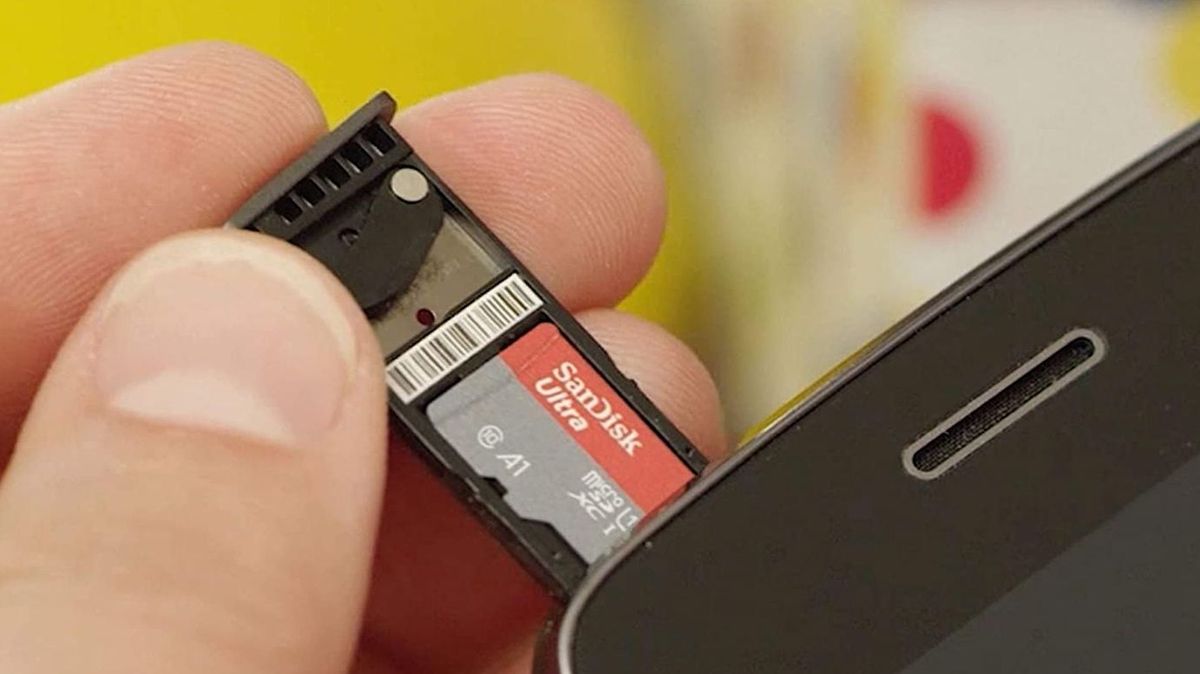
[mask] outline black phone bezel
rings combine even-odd
[[[786,429],[799,421],[823,402],[882,358],[996,276],[1094,210],[1178,156],[1200,144],[1200,123],[1184,130],[1009,245],[907,316],[836,370],[753,437],[733,456],[701,479],[679,500],[666,509],[586,578],[566,608],[544,630],[534,670],[546,674],[572,674],[573,636],[584,608],[612,573],[635,556],[656,534],[757,453],[766,447]]]

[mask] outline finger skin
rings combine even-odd
[[[541,74],[507,77],[432,99],[400,114],[395,126],[443,178],[567,308],[574,310],[613,305],[626,296],[646,272],[658,249],[665,220],[666,197],[662,170],[647,142],[625,113],[596,91],[559,76]]]
[[[325,128],[322,114],[307,86],[281,64],[247,49],[223,43],[198,43],[164,50],[122,62],[24,100],[0,107],[0,199],[5,205],[0,218],[0,313],[0,351],[7,355],[0,363],[0,463],[38,383],[61,341],[105,279],[136,252],[172,233],[219,224],[274,171],[304,150]]]
[[[326,127],[310,91],[284,66],[246,49],[219,43],[202,43],[164,50],[117,65],[32,98],[1,108],[0,198],[7,206],[0,224],[0,312],[11,319],[0,324],[0,350],[10,356],[0,363],[0,461],[58,344],[102,280],[133,253],[172,232],[221,224],[254,190],[305,149]],[[436,170],[570,309],[611,304],[629,292],[651,261],[659,243],[665,200],[661,170],[636,128],[612,103],[585,87],[557,76],[535,75],[506,78],[435,99],[402,114],[395,123]]]
[[[192,296],[169,275],[156,276],[130,296],[151,296],[155,306],[190,321],[220,326],[194,342],[212,350],[214,334],[225,352],[205,361],[278,359],[276,331],[297,342],[319,340],[329,321],[311,319],[293,287],[317,288],[347,330],[349,347],[329,357],[341,365],[316,380],[303,372],[246,372],[247,383],[267,376],[276,390],[300,403],[328,392],[317,380],[345,384],[324,422],[304,433],[264,438],[202,419],[164,418],[153,400],[131,405],[105,382],[156,358],[158,349],[178,355],[178,342],[136,332],[146,301],[111,308],[131,277],[127,271],[83,318],[63,348],[41,388],[0,489],[0,671],[33,674],[80,671],[102,674],[137,671],[194,674],[289,673],[342,674],[352,659],[366,595],[385,470],[386,413],[377,342],[350,296],[321,265],[293,248],[260,235],[217,231],[192,234],[155,247],[130,269],[145,269],[169,245],[194,249],[207,239],[230,238],[267,261],[260,266],[287,270],[287,281],[275,277],[270,295],[243,293],[248,276],[243,263],[205,263],[201,288],[220,287],[226,300],[205,304],[175,299]],[[196,391],[190,395],[204,406],[223,404]],[[167,326],[163,337],[193,338]],[[135,373],[139,380],[158,381],[152,373]],[[124,353],[127,342],[139,351]]]
[[[313,141],[325,126],[309,92],[284,68],[243,48],[203,43],[152,54],[0,110],[0,138],[23,136],[40,139],[18,154],[0,153],[0,198],[22,203],[0,222],[0,252],[7,264],[0,274],[0,311],[14,319],[0,324],[0,345],[10,357],[0,364],[0,461],[54,352],[100,280],[140,248],[172,231],[220,224],[249,194]],[[404,112],[395,123],[417,150],[568,307],[579,309],[609,304],[623,296],[638,279],[657,249],[664,208],[662,173],[641,136],[619,110],[589,89],[554,76],[524,76],[501,80],[443,97]],[[387,662],[425,662],[429,671],[452,670],[455,662],[487,660],[487,653],[509,653],[548,606],[541,592],[407,449],[396,448],[388,478],[389,493],[366,644]],[[464,620],[444,627],[418,616]],[[42,168],[26,176],[22,168],[27,159]],[[83,146],[100,159],[81,157]],[[652,376],[632,371],[640,381]]]

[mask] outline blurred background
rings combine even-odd
[[[534,70],[558,71],[596,87],[623,105],[644,129],[665,163],[670,181],[670,226],[661,259],[625,307],[669,326],[695,348],[717,375],[732,432],[739,434],[785,402],[892,323],[1020,234],[1200,114],[1200,3],[1122,0],[461,0],[448,1],[282,0],[63,0],[53,3],[6,0],[0,10],[0,38],[10,56],[0,64],[0,101],[14,99],[120,58],[169,43],[216,37],[251,45],[284,61],[310,82],[334,123],[380,88],[390,89],[403,104],[506,73]]]

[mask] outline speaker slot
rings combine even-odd
[[[903,454],[905,470],[918,479],[930,480],[940,476],[999,433],[1080,376],[1104,357],[1106,344],[1094,330],[1076,329],[1059,339],[906,448]]]

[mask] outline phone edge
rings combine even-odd
[[[736,453],[704,476],[677,501],[667,507],[586,577],[571,598],[566,609],[549,620],[539,641],[533,671],[537,674],[574,674],[571,657],[574,633],[584,606],[612,572],[649,538],[755,454],[782,430],[800,419],[843,386],[989,280],[1093,210],[1136,183],[1200,141],[1200,122],[1184,129],[1021,236],[913,311],[828,375],[805,396],[793,403],[791,408],[748,439]]]

